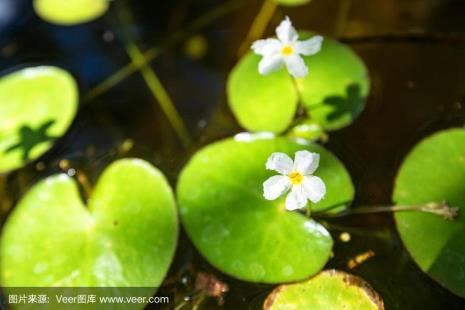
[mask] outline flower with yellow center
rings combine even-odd
[[[307,40],[301,41],[298,40],[298,35],[289,18],[287,16],[276,29],[277,39],[273,38],[255,41],[252,45],[252,50],[257,54],[263,57],[259,64],[259,73],[265,75],[278,69],[285,65],[291,75],[298,78],[305,77],[308,73],[308,69],[301,55],[307,56],[315,54],[320,51],[323,38],[320,36],[315,36]]]
[[[287,155],[279,152],[271,154],[266,163],[266,169],[277,171],[280,175],[273,176],[267,179],[263,184],[264,198],[268,200],[274,200],[281,196],[290,190],[286,198],[286,209],[291,211],[294,210],[304,208],[309,200],[315,203],[319,202],[326,194],[326,187],[324,183],[319,177],[312,175],[318,167],[319,163],[319,154],[310,152],[305,150],[296,152],[294,161]]]
[[[288,176],[290,180],[290,181],[293,185],[297,185],[301,184],[304,178],[304,176],[298,172],[296,171],[292,171]]]
[[[287,46],[282,47],[281,52],[283,56],[289,56],[293,54],[294,52],[293,48],[291,46],[287,45]]]

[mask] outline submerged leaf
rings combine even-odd
[[[34,0],[34,7],[37,14],[43,19],[51,23],[62,25],[73,25],[87,22],[96,19],[105,13],[108,9],[110,0]]]
[[[270,294],[266,300],[263,308],[267,310],[301,309],[324,310],[384,310],[384,305],[382,300],[377,292],[373,290],[369,284],[359,277],[341,271],[331,270],[327,270],[320,273],[316,276],[303,282],[279,286]]]

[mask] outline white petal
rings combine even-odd
[[[291,192],[287,195],[286,200],[286,209],[290,211],[303,208],[307,205],[307,197],[305,192],[303,191],[302,186],[298,185],[294,185],[296,186],[293,186]]]
[[[300,78],[305,77],[308,73],[308,69],[305,63],[299,55],[295,54],[284,58],[285,59],[285,63],[288,70],[291,75],[297,78]]]
[[[267,179],[263,184],[263,195],[265,199],[270,200],[274,200],[278,198],[279,197],[290,188],[291,184],[289,179],[287,176],[277,175],[278,176],[273,176]]]
[[[294,167],[293,169],[297,171],[303,175],[309,175],[313,173],[318,168],[320,156],[318,153],[313,153],[305,150],[303,151],[299,151],[295,153]]]
[[[277,152],[276,153],[272,153],[269,157],[266,163],[266,169],[271,170],[277,171],[279,173],[285,175],[287,175],[292,172],[293,167],[293,163],[292,159],[286,154]]]
[[[302,186],[305,193],[308,199],[315,203],[319,202],[325,195],[326,193],[326,187],[324,183],[321,179],[321,178],[314,176],[305,176],[304,179]]]
[[[279,40],[275,39],[265,39],[263,40],[259,40],[254,42],[251,47],[252,49],[255,53],[263,56],[268,55],[275,53],[279,53],[279,52],[281,48],[281,44]]]
[[[272,54],[270,55],[265,55],[262,59],[259,64],[259,72],[261,75],[265,75],[272,72],[277,70],[281,67],[282,63],[282,57],[278,54]]]
[[[286,17],[280,24],[276,29],[276,34],[278,38],[281,42],[285,44],[290,43],[297,41],[298,37],[298,35],[289,18],[290,17]]]
[[[302,54],[306,56],[315,54],[319,52],[321,48],[323,37],[319,36],[315,36],[305,41],[299,41],[295,43],[295,49],[298,54]]]

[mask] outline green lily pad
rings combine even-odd
[[[370,85],[368,73],[363,61],[347,46],[329,38],[324,38],[321,51],[311,56],[303,56],[309,69],[309,74],[304,78],[294,80],[284,67],[265,76],[259,74],[258,65],[261,57],[250,52],[243,57],[233,70],[228,79],[228,99],[231,109],[241,125],[249,131],[268,131],[276,133],[282,132],[288,128],[294,118],[300,98],[302,104],[306,109],[312,122],[319,124],[325,130],[336,130],[351,124],[364,108]],[[314,35],[309,32],[299,32],[301,41]]]
[[[287,6],[296,6],[306,4],[310,2],[312,0],[274,0],[274,2],[280,5]]]
[[[104,171],[97,184],[86,207],[81,198],[77,184],[74,179],[63,174],[49,177],[36,185],[23,197],[8,219],[2,233],[0,251],[0,273],[2,285],[6,287],[51,287],[158,287],[165,275],[171,262],[177,242],[178,226],[174,197],[170,187],[162,173],[148,163],[137,159],[123,159],[113,163]]]
[[[425,203],[446,201],[450,206],[459,208],[459,217],[452,221],[448,220],[436,215],[420,212],[399,212],[395,214],[396,224],[402,240],[412,257],[422,270],[445,287],[456,294],[465,297],[465,245],[463,238],[465,231],[465,194],[464,190],[465,180],[465,129],[453,129],[440,132],[429,137],[422,141],[412,150],[403,163],[396,180],[393,199],[396,204],[403,205],[420,205]]]
[[[37,14],[43,19],[51,23],[62,25],[73,25],[91,21],[103,15],[108,9],[110,0],[38,0],[34,0],[34,7]]]
[[[296,112],[298,101],[298,95],[291,76],[284,69],[265,76],[258,74],[258,65],[261,57],[250,52],[246,56],[242,58],[236,67],[232,71],[228,80],[227,89],[230,107],[241,125],[245,128],[251,131],[268,131],[278,133],[284,131],[290,124]]]
[[[71,75],[64,70],[54,67],[40,66],[20,70],[0,78],[0,173],[7,172],[18,168],[36,159],[52,147],[54,141],[65,133],[74,119],[77,110],[78,100],[78,92],[76,83]]]
[[[383,301],[377,292],[373,290],[369,284],[359,277],[339,271],[333,270],[327,270],[308,280],[303,282],[292,284],[279,286],[267,297],[263,308],[266,310],[303,309],[322,310],[380,310],[384,309]]]
[[[283,152],[293,157],[297,150],[309,150],[320,154],[320,165],[315,174],[325,182],[327,189],[326,197],[320,202],[313,206],[313,210],[321,210],[353,199],[354,191],[350,177],[344,167],[336,157],[319,145],[301,142],[294,140],[263,135],[240,134],[235,137],[212,144],[199,151],[191,160],[181,173],[177,187],[177,193],[182,221],[187,233],[197,248],[210,263],[222,271],[239,279],[257,282],[275,283],[302,280],[320,271],[330,256],[332,245],[332,238],[323,226],[299,213],[284,211],[285,196],[273,201],[263,199],[263,182],[274,173],[265,169],[267,158],[274,152]]]
[[[311,119],[319,123],[326,130],[336,130],[351,124],[364,108],[367,96],[369,92],[370,84],[368,72],[362,60],[353,52],[351,48],[339,42],[325,37],[320,52],[310,57],[305,57],[305,62],[309,68],[309,73],[305,78],[296,80],[301,96],[302,102],[309,114]],[[309,38],[315,34],[305,32],[300,32],[302,39]]]

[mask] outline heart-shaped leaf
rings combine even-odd
[[[42,67],[26,68],[0,78],[0,173],[16,169],[37,158],[50,149],[56,139],[63,135],[70,125],[77,111],[78,95],[76,83],[70,74],[60,68],[41,66]]]
[[[1,284],[7,287],[20,286],[25,287],[38,286],[125,287],[129,286],[148,287],[155,287],[159,286],[167,271],[174,253],[178,231],[175,204],[171,188],[162,174],[151,165],[141,160],[133,159],[124,159],[113,163],[108,167],[100,178],[90,199],[87,208],[83,203],[75,180],[63,174],[49,177],[36,185],[23,197],[8,219],[1,236],[0,258]]]
[[[368,72],[362,60],[347,46],[339,42],[325,37],[320,52],[310,57],[305,57],[305,62],[309,68],[309,73],[305,78],[296,80],[303,104],[312,120],[318,122],[325,130],[336,130],[351,124],[364,108],[370,85]],[[315,34],[306,32],[299,32],[302,39],[309,38]]]
[[[261,57],[252,53],[245,55],[231,73],[227,84],[229,103],[230,107],[241,125],[245,128],[251,131],[268,131],[278,133],[283,131],[287,128],[294,117],[296,111],[298,100],[298,95],[292,79],[284,69],[265,76],[258,74],[258,65]]]
[[[396,204],[403,205],[420,205],[432,202],[439,202],[446,201],[449,205],[460,209],[458,218],[452,221],[447,220],[437,215],[420,212],[397,212],[395,216],[397,227],[403,242],[413,258],[423,271],[427,273],[438,282],[456,294],[465,297],[465,244],[462,239],[465,234],[465,190],[465,129],[453,129],[443,131],[425,139],[412,150],[403,163],[396,180],[393,199]]]
[[[181,173],[177,189],[182,221],[189,236],[198,249],[210,263],[222,271],[240,279],[249,281],[273,283],[301,280],[320,271],[330,256],[332,245],[332,239],[324,227],[299,213],[284,211],[285,197],[272,201],[263,199],[263,182],[274,173],[265,169],[267,158],[274,152],[283,152],[293,157],[296,151],[307,150],[319,153],[321,157],[319,167],[315,173],[326,183],[327,195],[321,202],[313,206],[313,210],[321,210],[353,199],[354,191],[350,177],[342,164],[329,152],[317,144],[310,144],[285,138],[261,137],[241,133],[234,139],[227,139],[208,146],[197,153]]]
[[[94,20],[104,14],[108,9],[110,0],[34,0],[34,7],[37,14],[43,19],[51,23],[62,25],[73,25],[83,23]]]
[[[270,131],[276,133],[282,132],[288,128],[292,121],[296,112],[298,102],[300,98],[310,117],[310,121],[319,124],[324,130],[335,130],[350,125],[363,109],[369,90],[369,77],[364,63],[348,46],[328,38],[324,38],[321,51],[314,55],[303,58],[309,69],[309,73],[305,78],[293,79],[284,67],[277,71],[264,76],[259,74],[258,67],[261,57],[250,52],[243,57],[230,74],[228,81],[228,99],[231,109],[241,125],[249,131]],[[311,32],[299,32],[301,41],[312,36]]]
[[[316,276],[306,281],[298,283],[286,285],[282,285],[276,288],[267,298],[264,305],[265,310],[303,309],[322,310],[380,310],[384,309],[383,301],[377,292],[373,290],[369,284],[359,277],[339,271],[333,270],[328,270],[320,273]]]

